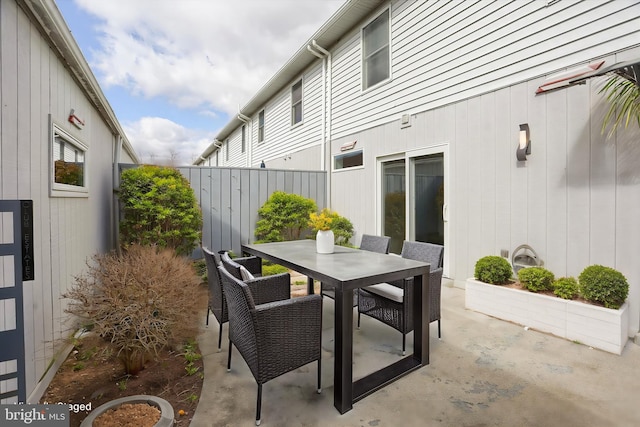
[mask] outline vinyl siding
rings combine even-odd
[[[419,112],[471,97],[582,63],[638,43],[640,4],[629,1],[592,2],[564,1],[546,6],[546,2],[488,2],[482,1],[424,2],[407,0],[392,3],[391,35],[392,39],[392,80],[372,90],[362,92],[360,83],[361,65],[360,28],[354,29],[335,50],[333,71],[334,77],[332,120],[332,137],[339,137],[352,132],[392,120],[405,112]]]
[[[65,342],[72,328],[64,311],[67,302],[60,297],[73,284],[73,278],[86,268],[85,261],[94,253],[107,251],[113,247],[113,187],[112,178],[114,139],[112,132],[35,26],[14,1],[1,1],[0,6],[0,51],[1,79],[0,102],[3,107],[0,116],[1,147],[0,152],[0,199],[32,199],[34,208],[34,238],[35,280],[24,282],[26,374],[27,396],[33,392],[55,354]],[[88,197],[50,197],[50,118],[58,125],[88,147],[86,173],[89,189]],[[81,114],[86,124],[82,130],[73,127],[67,120],[71,108]]]

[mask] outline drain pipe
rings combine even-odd
[[[319,45],[314,38],[309,46],[307,44],[307,50],[315,56],[322,60],[322,70],[323,82],[322,101],[323,111],[321,129],[321,170],[326,171],[326,177],[327,207],[331,208],[331,168],[327,166],[327,141],[331,136],[331,79],[332,81],[331,65],[332,57],[330,52]]]
[[[114,228],[112,236],[115,248],[118,254],[120,254],[119,228],[120,220],[120,204],[119,200],[120,180],[120,170],[119,166],[121,159],[121,153],[123,145],[122,136],[120,135],[116,135],[116,140],[114,146],[113,181],[113,213],[114,217],[113,224]]]
[[[252,152],[251,135],[252,135],[250,127],[251,127],[251,119],[247,116],[241,113],[240,108],[237,115],[238,119],[247,125],[247,131],[245,136],[247,136],[245,143],[247,144],[246,149],[246,167],[251,167],[252,163]]]

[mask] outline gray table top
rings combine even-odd
[[[294,241],[243,245],[244,251],[282,265],[318,280],[348,289],[352,289],[377,283],[419,275],[429,274],[429,264],[396,256],[349,248],[336,245],[334,253],[330,254],[320,254],[316,252],[316,241],[307,239]]]

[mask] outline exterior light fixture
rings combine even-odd
[[[529,125],[525,123],[526,124],[520,124],[519,139],[516,155],[518,161],[526,161],[527,157],[526,156],[531,154],[531,145],[530,136]]]

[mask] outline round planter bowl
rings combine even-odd
[[[145,403],[158,408],[161,412],[161,416],[159,420],[154,426],[157,427],[172,427],[174,424],[174,411],[171,405],[165,400],[156,396],[142,395],[134,395],[113,400],[100,406],[94,410],[84,419],[80,425],[80,427],[91,427],[95,419],[110,409],[115,409],[123,404],[128,404]]]

